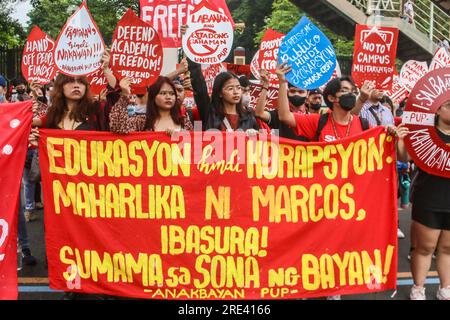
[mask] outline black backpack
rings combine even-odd
[[[317,129],[314,137],[312,141],[318,141],[321,133],[329,118],[330,113],[324,113],[326,114],[321,114],[319,120]],[[363,118],[359,117],[363,131],[369,129],[369,124],[367,120]]]

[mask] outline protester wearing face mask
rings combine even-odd
[[[266,99],[269,86],[269,80],[267,70],[260,70],[260,77],[262,86],[262,90],[256,105],[255,111],[255,115],[269,126],[273,130],[278,130],[278,135],[281,137],[301,141],[309,141],[309,139],[303,136],[295,134],[293,130],[279,120],[278,110],[273,110],[269,111],[265,110]],[[298,112],[302,114],[306,112],[306,108],[305,104],[307,91],[291,86],[288,93],[285,92],[286,97],[289,101],[289,110],[292,112]]]
[[[294,113],[305,114],[307,113],[306,101],[307,97],[307,90],[298,88],[290,84],[288,84],[288,88],[289,87],[287,96],[288,96],[290,110]]]
[[[8,102],[6,98],[6,90],[7,86],[6,81],[4,77],[0,75],[0,103],[6,103]]]
[[[308,90],[308,94],[306,102],[307,110],[308,114],[316,114],[323,113],[322,110],[327,108],[322,108],[322,92],[319,88],[315,89]]]
[[[291,127],[296,134],[307,137],[311,141],[332,141],[342,139],[359,133],[370,127],[366,120],[360,119],[357,115],[352,115],[351,111],[356,102],[355,86],[352,80],[347,77],[336,78],[330,81],[324,90],[323,95],[326,104],[332,111],[323,115],[315,114],[311,114],[307,115],[293,112],[289,109],[288,99],[286,98],[287,86],[287,82],[285,76],[291,69],[285,62],[277,67],[276,73],[279,79],[280,86],[278,108],[279,119],[286,125]]]
[[[11,100],[11,102],[15,102],[31,100],[32,98],[27,92],[27,83],[23,79],[19,79],[15,81],[15,89],[16,93],[12,95]]]

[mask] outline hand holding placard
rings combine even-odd
[[[315,89],[326,83],[331,77],[336,67],[336,55],[333,46],[326,36],[313,24],[305,16],[300,19],[298,24],[287,34],[280,47],[278,58],[278,62],[288,61],[293,68],[286,76],[287,80],[296,87],[304,89]]]

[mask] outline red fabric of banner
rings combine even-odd
[[[17,279],[17,222],[20,184],[24,165],[32,117],[31,108],[31,101],[6,104],[0,104],[0,170],[1,174],[0,181],[0,193],[2,196],[2,201],[0,201],[0,300],[5,299],[17,299],[18,294]]]
[[[140,0],[140,18],[144,21],[150,23],[158,32],[161,38],[162,44],[164,48],[181,48],[181,42],[180,27],[187,23],[187,19],[190,13],[201,0]],[[215,6],[223,11],[230,19],[234,28],[234,22],[225,0],[214,0],[212,2]]]
[[[45,227],[50,286],[59,290],[156,299],[286,299],[375,292],[395,288],[397,267],[397,239],[395,141],[379,127],[339,142],[306,144],[287,140],[264,142],[263,136],[250,140],[242,133],[203,132],[187,133],[174,142],[164,133],[134,133],[126,136],[88,132],[41,131],[40,156],[45,203]],[[273,158],[273,168],[260,160]]]

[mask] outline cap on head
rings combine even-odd
[[[323,94],[321,90],[319,89],[321,88],[314,88],[316,89],[312,89],[308,90],[308,95],[318,94],[322,95]]]

